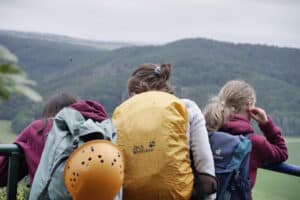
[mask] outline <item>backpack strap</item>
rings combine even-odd
[[[43,190],[39,196],[38,195],[38,200],[50,200],[49,194],[48,192],[48,188],[51,182],[53,175],[56,170],[61,164],[62,163],[68,159],[70,155],[73,151],[74,150],[74,146],[70,147],[69,146],[66,150],[58,159],[51,171],[45,186]]]
[[[49,186],[52,180],[52,178],[56,170],[61,164],[67,160],[72,152],[78,147],[79,143],[79,130],[75,130],[75,139],[74,137],[72,146],[70,146],[61,154],[57,160],[57,161],[54,165],[52,169],[45,185],[41,193],[38,197],[38,200],[50,200],[50,199],[48,191]]]

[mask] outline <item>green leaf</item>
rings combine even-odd
[[[17,64],[17,58],[10,52],[2,46],[0,46],[0,99],[4,100],[8,100],[9,98],[11,93],[15,93],[23,95],[35,102],[39,102],[42,101],[42,98],[36,91],[28,86],[32,86],[36,85],[36,82],[32,80],[28,79],[26,73],[23,72]]]
[[[17,57],[14,55],[7,49],[1,45],[0,46],[0,63],[17,63],[18,61]]]
[[[10,64],[0,64],[0,73],[6,73],[13,74],[17,74],[21,73],[21,70],[17,67]]]
[[[16,93],[22,94],[23,95],[27,97],[31,100],[35,102],[39,102],[42,101],[42,97],[35,91],[29,87],[24,85],[16,85],[15,89],[14,87]]]

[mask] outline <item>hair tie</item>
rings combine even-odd
[[[161,67],[160,66],[156,66],[154,70],[155,75],[158,77],[162,76],[161,75]]]

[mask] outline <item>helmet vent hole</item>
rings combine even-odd
[[[98,158],[101,158],[103,156],[99,155],[98,154]]]
[[[114,163],[115,162],[118,160],[114,159]]]
[[[76,174],[78,178],[79,174],[79,173]]]
[[[112,167],[114,164],[114,162],[112,162]]]
[[[90,161],[93,159],[90,157],[87,159]]]
[[[73,172],[73,176],[75,176],[75,172]]]
[[[95,147],[91,146],[91,151],[94,152],[94,148]]]
[[[104,163],[104,160],[101,160],[101,163]]]
[[[118,157],[120,157],[120,153],[118,151]]]
[[[83,165],[86,163],[83,161],[80,163]]]

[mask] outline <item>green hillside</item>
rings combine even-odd
[[[258,100],[257,105],[265,108],[281,127],[285,135],[300,135],[300,50],[296,49],[257,45],[239,44],[202,39],[187,39],[164,45],[156,46],[126,47],[113,50],[106,50],[60,41],[43,40],[40,35],[37,39],[34,34],[30,37],[24,38],[17,34],[9,35],[0,33],[0,42],[18,56],[21,65],[31,78],[38,82],[37,90],[46,98],[59,90],[67,90],[80,97],[100,101],[111,114],[114,108],[126,98],[126,82],[131,71],[140,64],[149,62],[156,63],[167,62],[173,64],[174,68],[172,80],[176,87],[177,96],[190,98],[198,102],[201,107],[205,105],[209,97],[216,93],[219,88],[227,81],[233,79],[243,79],[253,84],[257,92]],[[23,128],[31,120],[38,117],[41,111],[42,104],[38,105],[33,105],[24,98],[15,98],[15,100],[0,105],[0,119],[12,120],[13,129],[17,132]]]
[[[132,46],[132,44],[121,42],[100,41],[90,40],[77,38],[66,36],[51,34],[44,34],[32,32],[11,31],[7,30],[5,31],[0,31],[0,34],[3,35],[21,38],[26,39],[30,39],[46,41],[61,43],[73,44],[74,45],[90,47],[102,50],[111,50],[121,48],[121,47]]]

